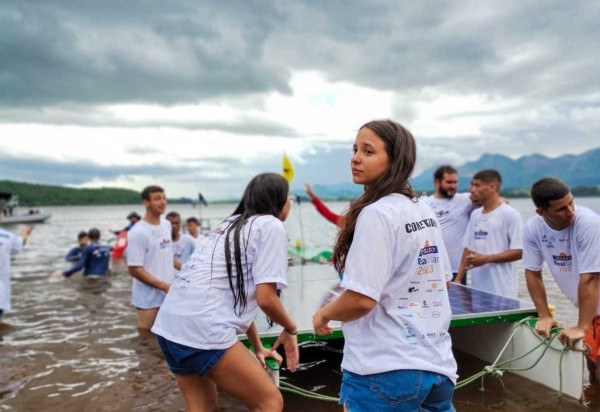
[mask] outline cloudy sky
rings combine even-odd
[[[488,151],[518,157],[536,152],[552,157],[567,153],[577,154],[600,145],[600,41],[600,3],[583,1],[322,1],[218,1],[180,0],[172,2],[119,0],[59,1],[1,0],[0,5],[0,179],[82,187],[116,186],[139,190],[150,182],[164,185],[169,196],[193,196],[201,190],[209,200],[237,197],[251,176],[262,171],[280,171],[283,152],[291,158],[297,174],[292,185],[300,189],[303,183],[328,184],[350,181],[348,163],[357,127],[375,118],[395,118],[411,130],[418,141],[417,173],[442,161],[459,165]]]

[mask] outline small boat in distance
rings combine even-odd
[[[0,192],[0,225],[22,224],[43,223],[53,215],[49,212],[44,212],[38,209],[29,209],[29,211],[25,213],[19,213],[19,203],[18,196],[8,192]]]

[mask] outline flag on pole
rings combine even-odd
[[[285,153],[283,156],[283,176],[287,181],[290,184],[294,176],[294,170],[292,165],[289,159]]]
[[[206,200],[200,191],[198,194],[198,199],[199,203],[203,204],[205,206],[209,205],[208,204]]]

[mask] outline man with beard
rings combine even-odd
[[[441,165],[434,173],[434,186],[435,190],[434,194],[428,197],[424,198],[425,203],[432,209],[440,222],[444,244],[445,244],[450,261],[453,275],[453,282],[456,277],[463,250],[462,244],[466,227],[468,223],[470,214],[475,207],[470,198],[470,193],[457,193],[458,179],[458,174],[456,169],[449,165]],[[461,281],[462,284],[466,284],[466,274]]]

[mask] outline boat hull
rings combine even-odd
[[[7,216],[3,216],[0,221],[0,225],[26,224],[42,223],[49,219],[53,215],[49,212],[38,212],[40,213],[26,214],[22,214]]]

